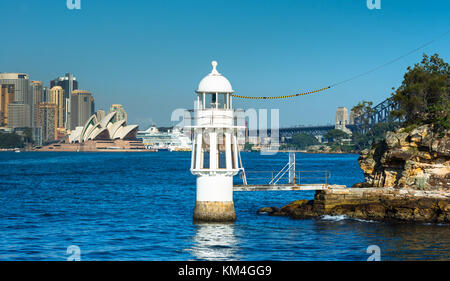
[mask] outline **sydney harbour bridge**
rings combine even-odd
[[[364,134],[377,123],[387,123],[390,119],[390,113],[394,110],[398,108],[398,105],[390,98],[389,98],[373,107],[371,111],[355,117],[346,118],[338,112],[344,108],[338,108],[334,125],[299,126],[279,128],[279,137],[291,138],[294,134],[300,133],[318,136],[323,136],[329,131],[335,129],[340,129],[346,131],[356,132]]]

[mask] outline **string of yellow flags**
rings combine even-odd
[[[300,96],[312,94],[320,92],[331,88],[331,86],[329,86],[327,87],[312,91],[300,93],[290,95],[280,96],[274,96],[262,97],[248,96],[244,96],[240,95],[232,94],[233,97],[247,99],[282,99]]]

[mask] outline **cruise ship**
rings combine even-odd
[[[163,150],[172,151],[191,151],[192,147],[192,143],[189,137],[185,136],[179,129],[175,128],[166,132],[160,132],[156,126],[151,126],[146,131],[137,131],[137,139],[141,139],[144,145],[147,149],[156,149],[159,151],[165,151]]]

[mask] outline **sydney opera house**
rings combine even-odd
[[[126,125],[126,120],[120,120],[114,123],[114,118],[117,112],[112,112],[107,115],[101,120],[97,120],[97,115],[92,115],[86,123],[84,127],[77,127],[69,136],[69,143],[82,143],[91,140],[132,140],[136,139],[136,135],[138,130],[138,125]]]
[[[115,121],[117,112],[111,112],[99,121],[95,114],[90,117],[83,127],[76,127],[66,138],[64,142],[56,143],[40,148],[41,151],[132,151],[145,150],[145,147],[142,142],[136,139],[138,129],[138,125],[126,125],[126,119]]]

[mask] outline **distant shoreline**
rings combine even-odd
[[[281,150],[277,151],[273,151],[276,152],[280,152],[284,153],[291,152],[301,153],[310,154],[355,154],[359,155],[361,153],[353,152],[330,152],[320,151],[316,152],[297,150]],[[253,151],[246,150],[240,152],[253,152],[258,153],[261,151]],[[271,151],[265,151],[268,152],[273,152]]]
[[[145,153],[152,152],[162,152],[167,150],[160,151],[148,150],[118,150],[120,149],[114,150],[115,149],[107,150],[91,150],[79,151],[57,150],[42,150],[34,149],[30,150],[24,149],[19,151],[22,152],[141,152]],[[276,153],[286,153],[291,152],[309,154],[341,154],[358,155],[361,153],[351,152],[310,152],[298,150],[292,151],[282,150],[278,150],[280,151],[267,151],[265,152]],[[14,152],[17,150],[15,149],[1,149],[0,152]],[[259,153],[262,151],[252,151],[245,150],[240,152],[246,152]],[[173,152],[192,152],[190,151],[181,151],[174,150],[176,151],[170,151]]]

